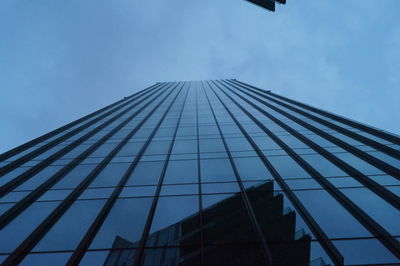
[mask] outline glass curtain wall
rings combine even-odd
[[[400,262],[400,137],[236,80],[214,80],[189,82],[162,82],[0,155],[0,263],[7,265],[285,265],[368,265],[395,264]]]

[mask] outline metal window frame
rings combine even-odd
[[[290,118],[310,130],[314,132],[319,131],[318,135],[330,141],[355,155],[371,164],[390,175],[394,176],[400,180],[400,169],[397,168],[343,141],[338,138],[331,135],[321,130],[316,127],[309,124],[294,116],[289,114],[290,116],[295,118]],[[365,137],[346,129],[340,127],[313,115],[274,99],[268,96],[258,93],[246,88],[249,91],[280,105],[292,111],[296,112],[321,124],[363,143],[364,144],[377,149],[384,153],[397,159],[400,159],[400,152],[392,148],[369,139]],[[267,103],[248,93],[241,91],[244,93],[257,100],[267,106]],[[374,146],[374,143],[378,144],[382,148],[381,150]],[[275,106],[269,104],[268,107],[275,110]],[[356,135],[368,140],[368,141],[359,139]],[[341,131],[345,131],[349,134],[346,134]],[[240,87],[245,88],[245,87],[239,85]],[[387,152],[383,151],[384,148]],[[399,158],[396,158],[398,154]],[[234,84],[233,86],[237,88]]]
[[[180,123],[183,113],[190,87],[190,86],[186,89],[186,94],[183,101],[182,107],[180,111],[179,117],[168,149],[167,155],[164,161],[163,167],[160,174],[159,180],[149,212],[147,218],[141,238],[139,241],[139,246],[135,255],[134,259],[133,264],[138,266],[143,264],[144,255],[144,251],[146,247],[146,244],[154,217],[157,206],[158,201],[167,169],[174,144]],[[167,112],[164,114],[167,115]]]
[[[45,193],[54,185],[61,180],[81,162],[87,158],[92,153],[134,118],[139,114],[153,102],[160,95],[167,91],[170,86],[169,86],[138,110],[131,115],[124,121],[107,134],[84,151],[79,155],[72,161],[57,172],[51,177],[44,182],[35,189],[34,189],[27,195],[12,207],[5,212],[0,216],[0,230],[4,228],[8,224],[23,211],[27,208],[37,199]]]
[[[273,265],[273,260],[271,251],[269,246],[265,238],[262,230],[259,224],[254,211],[251,203],[248,197],[247,192],[243,184],[238,170],[236,164],[233,159],[231,152],[224,136],[213,108],[208,95],[204,87],[203,82],[202,84],[203,90],[206,96],[207,101],[211,110],[212,115],[216,124],[220,136],[229,159],[230,164],[233,170],[235,177],[240,188],[241,195],[248,215],[254,229],[261,243],[262,247],[263,254],[265,259],[266,265]]]
[[[297,196],[293,192],[279,173],[274,167],[251,137],[238,120],[232,113],[226,105],[221,99],[219,95],[216,94],[213,88],[209,85],[214,92],[221,103],[239,128],[242,133],[254,149],[265,166],[271,173],[277,183],[282,187],[284,192],[311,231],[316,237],[323,248],[335,265],[344,265],[344,259],[342,255],[323,230],[304,206]],[[266,127],[264,132],[268,135],[273,134]],[[213,83],[219,90],[220,88],[217,84],[213,82]]]
[[[307,162],[296,153],[287,145],[266,128],[260,121],[223,90],[219,87],[222,92],[244,112],[261,128],[282,148],[308,173],[324,188],[329,188],[325,190],[332,196],[355,218],[371,233],[379,238],[380,241],[395,257],[400,258],[400,243],[389,233],[366,213],[327,180]],[[277,120],[276,118],[264,111],[263,112],[264,115],[268,114],[268,118],[273,118]]]
[[[76,265],[80,262],[91,243],[112,209],[118,198],[124,186],[130,177],[150,143],[152,139],[158,130],[162,122],[173,105],[173,104],[178,97],[182,90],[183,85],[179,90],[174,97],[163,115],[150,135],[148,136],[146,141],[129,167],[114,190],[112,194],[107,201],[91,225],[89,229],[83,237],[75,250],[69,259],[66,265]],[[151,113],[147,116],[147,118],[151,116],[161,104],[161,102],[157,107],[153,109]],[[173,91],[176,90],[180,83],[172,83],[175,85]],[[129,137],[134,136],[134,132]]]
[[[0,155],[0,162],[4,161],[13,156],[19,153],[24,151],[29,148],[66,130],[82,122],[91,118],[96,115],[121,103],[130,99],[130,98],[138,96],[151,89],[155,86],[159,84],[157,83],[145,89],[124,98],[116,102],[106,106],[81,118],[78,119],[58,128],[52,131],[27,142],[1,154]]]
[[[34,166],[28,169],[24,172],[19,175],[2,186],[0,188],[0,197],[2,197],[37,173],[48,166],[59,158],[73,149],[78,146],[86,140],[97,133],[102,129],[116,120],[121,116],[133,109],[138,104],[134,103],[130,107],[116,115],[112,117],[108,120],[94,129],[89,132],[73,142],[67,145],[63,148],[57,152],[46,159],[42,160],[41,162]],[[158,91],[154,91],[149,95],[140,100],[145,100],[150,97]]]
[[[152,109],[142,120],[124,139],[118,146],[114,148],[104,160],[69,194],[56,208],[13,252],[10,256],[7,257],[3,263],[3,265],[15,265],[21,262],[32,249],[44,236],[69,208],[81,194],[107,165],[118,152],[139,129],[151,116],[171,94],[179,83]],[[96,219],[94,225],[97,226],[96,222],[98,222],[100,214],[104,216],[100,217],[104,219],[108,213],[103,210],[109,211],[115,202],[119,193],[123,187],[121,182],[129,177],[131,166],[124,175],[119,184],[101,210],[99,215]],[[78,252],[82,252],[80,244],[74,252],[72,256]],[[91,227],[85,236],[88,235],[93,227]],[[138,160],[136,160],[132,163],[137,163]]]
[[[267,95],[270,95],[277,98],[293,104],[299,106],[303,108],[319,114],[337,121],[350,126],[366,132],[377,137],[384,139],[395,144],[400,145],[400,137],[387,132],[376,129],[370,126],[365,125],[334,114],[311,106],[285,97],[269,91],[266,91],[251,85],[234,79],[233,81],[237,82],[257,90]]]
[[[158,87],[154,87],[150,90],[149,90],[130,100],[125,103],[118,106],[112,109],[98,117],[84,124],[73,130],[62,135],[56,139],[50,142],[15,160],[0,168],[0,177],[10,172],[24,163],[49,150],[58,144],[67,139],[79,133],[83,130],[111,115],[117,111],[130,104],[136,101],[148,93],[154,91]]]
[[[247,99],[230,89],[232,93],[233,93],[245,101],[258,111],[269,118],[283,128],[292,135],[314,150],[336,166],[351,176],[370,190],[378,195],[398,210],[400,210],[400,197],[396,195],[396,194],[385,188],[352,166],[328,151],[313,141],[301,134],[270,114]],[[334,143],[342,144],[340,140],[336,141],[334,137],[325,132],[278,108],[243,91],[241,89],[234,86],[235,88],[266,106],[305,127],[316,134]],[[350,153],[357,156],[359,153],[352,153],[353,149],[350,149]]]
[[[201,158],[200,153],[200,142],[199,121],[199,115],[198,108],[199,110],[198,100],[198,83],[194,83],[197,85],[195,88],[196,114],[196,136],[197,158],[197,173],[198,181],[199,203],[199,207],[200,229],[200,239],[201,251],[200,249],[201,255],[200,253],[201,259],[201,265],[205,265],[204,238],[204,231],[203,210],[203,201],[202,192],[201,171],[201,166],[200,162]]]

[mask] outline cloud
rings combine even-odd
[[[0,37],[0,74],[2,126],[0,133],[0,152],[11,148],[60,126],[158,81],[236,78],[325,109],[394,132],[400,132],[400,121],[396,115],[399,98],[398,59],[399,25],[396,21],[399,2],[394,0],[385,1],[385,5],[377,1],[367,0],[362,3],[345,1],[290,1],[273,14],[241,0],[218,0],[186,1],[180,0],[156,1],[58,1],[20,2],[8,0],[0,2]]]

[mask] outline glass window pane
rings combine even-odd
[[[246,242],[258,242],[259,239],[254,231],[249,217],[243,201],[241,193],[235,194],[213,195],[203,195],[203,222],[204,240],[205,244],[241,243]]]
[[[60,219],[50,230],[35,247],[32,251],[45,251],[68,250],[74,250],[77,246],[90,226],[93,222],[104,204],[106,200],[85,200],[81,201],[76,201]]]
[[[220,193],[233,193],[240,192],[240,188],[237,182],[226,182],[222,183],[210,183],[202,184],[202,192],[203,194]]]
[[[155,192],[157,187],[155,186],[139,186],[135,187],[124,187],[119,197],[135,197],[154,196],[155,194]]]
[[[299,140],[295,137],[291,135],[287,135],[285,136],[280,136],[279,138],[287,145],[291,148],[293,149],[296,148],[308,148],[308,146],[301,141]]]
[[[26,191],[22,192],[11,192],[7,194],[1,198],[0,197],[0,202],[17,202],[26,196],[30,192],[25,192]]]
[[[264,165],[258,157],[253,157],[251,158],[235,158],[234,161],[236,166],[239,173],[240,179],[244,181],[251,180],[263,180],[272,179],[273,177],[271,173],[269,171]]]
[[[18,190],[30,190],[34,189],[50,178],[62,168],[62,166],[48,166],[38,173],[31,177],[25,182],[18,187]]]
[[[171,141],[152,141],[146,149],[145,154],[145,155],[158,154],[166,154],[168,151]]]
[[[199,234],[200,230],[199,204],[198,196],[181,196],[177,197],[159,197],[151,227],[150,234],[148,238],[147,245],[152,246],[187,245],[199,245],[200,241]]]
[[[218,152],[224,152],[225,150],[223,143],[221,139],[200,139],[200,151],[201,153]]]
[[[117,185],[129,167],[131,163],[116,163],[112,164],[108,164],[98,175],[90,185],[90,187],[98,187],[115,186]]]
[[[32,233],[35,228],[48,216],[59,203],[60,202],[42,202],[40,203],[34,203],[22,213],[3,229],[0,232],[0,239],[7,239],[7,241],[0,241],[0,252],[12,252],[28,235]]]
[[[372,218],[377,222],[391,234],[394,235],[400,235],[400,212],[391,205],[377,195],[371,191],[365,188],[354,188],[350,189],[340,189],[345,195],[362,209]]]
[[[111,266],[116,265],[115,263],[119,261],[115,258],[120,256],[120,252],[117,251],[119,250],[112,250],[110,251],[87,251],[84,255],[82,259],[79,264],[81,266],[87,266],[100,265]]]
[[[122,149],[118,152],[117,156],[130,156],[137,155],[137,154],[144,144],[143,142],[127,142]]]
[[[173,195],[192,194],[198,194],[199,192],[199,185],[197,184],[181,184],[179,185],[163,185],[160,194],[162,196],[169,195]]]
[[[288,156],[275,156],[267,158],[269,159],[269,160],[282,177],[283,178],[299,178],[310,177],[310,175],[299,165],[292,158]]]
[[[308,211],[314,218],[316,221],[330,238],[339,238],[362,237],[371,236],[371,233],[367,231],[364,227],[333,198],[324,190],[314,190],[306,191],[293,191],[300,200]],[[340,223],[332,222],[338,219],[340,216]]]
[[[198,171],[197,160],[182,160],[178,161],[169,161],[166,173],[165,174],[164,180],[163,184],[167,184],[190,183],[197,183],[198,181]]]
[[[255,244],[249,245],[241,244],[243,245],[238,244],[234,245],[231,244],[227,245],[209,245],[205,246],[205,261],[206,265],[247,265],[258,266],[269,265],[265,260],[265,256],[262,251],[261,244]]]
[[[71,189],[77,186],[83,179],[89,175],[89,174],[97,165],[90,164],[88,165],[79,165],[74,168],[59,181],[53,186],[53,188],[58,189],[71,188]]]
[[[341,240],[333,241],[333,243],[339,250],[345,259],[345,264],[350,265],[363,265],[393,263],[398,263],[398,258],[394,257],[377,239],[359,239],[355,240]]]
[[[154,185],[158,184],[158,183],[164,162],[144,162],[140,161],[133,172],[129,179],[127,183],[127,185]]]
[[[65,265],[72,253],[68,252],[65,252],[61,253],[32,253],[28,254],[25,258],[19,265],[29,266],[36,265]]]
[[[141,237],[151,204],[153,198],[134,198],[132,199],[118,199],[114,206],[95,237],[90,247],[92,249],[102,248],[106,249],[112,247],[115,241],[121,238],[126,241],[125,245],[120,248],[126,247],[129,248],[136,246]]]
[[[228,159],[202,159],[201,162],[201,181],[204,182],[219,182],[236,181],[236,179],[232,168],[230,163]]]
[[[172,152],[173,154],[186,153],[197,153],[197,140],[175,140]]]
[[[302,158],[306,160],[309,164],[321,174],[324,176],[346,176],[347,174],[321,155],[317,154],[312,154],[314,155],[301,155]]]
[[[361,172],[367,175],[380,174],[384,174],[382,171],[373,166],[357,157],[350,153],[339,153],[335,155],[352,166]]]

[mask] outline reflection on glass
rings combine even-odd
[[[203,254],[206,265],[266,265],[264,248],[251,220],[242,193],[218,195],[204,195],[203,209],[201,213],[198,212],[198,199],[194,196],[170,197],[160,198],[154,218],[142,260],[144,265],[200,265],[202,253]],[[262,236],[266,241],[275,265],[310,265],[310,238],[304,231],[296,232],[295,225],[296,215],[294,211],[283,211],[283,194],[274,194],[273,182],[269,181],[263,184],[249,188],[246,192],[257,221],[261,228]],[[114,240],[112,248],[105,261],[105,265],[124,265],[131,264],[135,258],[138,242],[130,241],[121,235],[116,235]],[[200,240],[201,230],[204,235],[204,241],[202,246]],[[321,258],[318,265],[325,265]],[[202,218],[203,229],[200,226],[200,218]]]
[[[153,198],[135,198],[131,199],[119,199],[116,203],[91,244],[90,249],[98,249],[96,248],[106,249],[110,248],[114,245],[115,239],[119,236],[131,242],[135,242],[140,239],[147,217],[151,204]]]
[[[26,257],[19,265],[25,266],[40,265],[65,265],[68,259],[71,255],[72,254],[68,252],[65,252],[61,253],[32,253],[27,256]]]

